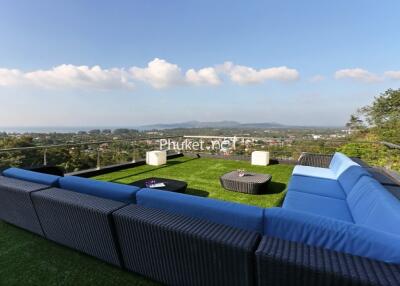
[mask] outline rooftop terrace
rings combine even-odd
[[[139,180],[151,177],[160,177],[188,182],[187,194],[267,208],[281,206],[287,192],[287,186],[295,165],[285,163],[295,163],[301,152],[295,148],[289,151],[278,151],[270,150],[275,162],[281,162],[267,166],[252,166],[247,155],[241,155],[201,154],[199,158],[196,154],[185,153],[187,156],[177,157],[173,153],[165,166],[147,166],[140,160],[128,160],[133,150],[129,151],[124,163],[115,165],[104,165],[102,154],[107,154],[106,150],[91,148],[97,152],[97,161],[93,161],[90,169],[76,172],[72,174],[90,177],[97,180],[125,184],[130,184]],[[126,271],[91,257],[37,236],[31,233],[0,221],[0,285],[134,285],[160,285],[155,282],[134,273]],[[228,191],[221,187],[219,179],[223,174],[238,169],[245,169],[246,171],[272,175],[272,180],[268,187],[268,193],[257,195],[246,194]],[[396,197],[400,199],[400,183],[398,175],[388,176],[387,170],[382,168],[372,168],[361,161],[353,158],[365,168]],[[11,150],[3,150],[4,155],[8,152],[22,152],[39,151],[43,151],[43,166],[55,155],[49,151],[52,147],[45,146]],[[319,162],[308,162],[305,156],[297,162],[302,165],[315,164],[326,168],[329,164],[331,156],[327,154],[308,157]],[[145,142],[141,151],[153,148],[154,142]],[[363,160],[373,156],[373,151],[362,157]],[[55,148],[76,148],[75,145],[63,146]],[[324,153],[333,153],[335,149],[326,149]],[[86,150],[86,143],[81,147]],[[137,144],[129,147],[137,148]],[[310,147],[307,151],[315,151]],[[243,160],[233,160],[239,158]]]
[[[168,161],[167,165],[159,167],[145,165],[101,175],[93,178],[101,180],[128,184],[141,179],[154,176],[182,180],[188,183],[187,193],[199,196],[205,196],[218,199],[265,207],[280,206],[284,197],[286,188],[293,166],[281,164],[271,165],[265,167],[259,166],[252,166],[249,162],[206,158],[179,157]],[[133,273],[124,271],[93,258],[39,237],[31,233],[0,221],[0,285],[7,285],[90,285],[159,285],[154,282]],[[220,185],[219,178],[222,174],[237,169],[244,169],[248,171],[271,174],[273,179],[269,186],[270,194],[253,195],[237,193],[224,190]]]

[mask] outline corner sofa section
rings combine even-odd
[[[290,182],[283,207],[267,209],[188,195],[150,189],[140,189],[130,186],[75,177],[58,178],[56,183],[40,185],[26,180],[38,180],[29,173],[21,180],[25,172],[17,171],[18,179],[0,177],[0,210],[9,193],[8,188],[13,188],[11,206],[0,214],[1,219],[32,231],[21,222],[34,217],[44,237],[168,285],[362,285],[400,285],[399,232],[393,228],[398,225],[399,201],[393,201],[365,170],[343,155],[336,153],[329,169],[296,166]],[[20,220],[11,220],[9,214],[20,213]],[[28,204],[19,204],[21,193]]]
[[[331,165],[337,165],[332,170],[313,167],[301,168],[297,166],[294,170],[282,208],[278,209],[265,209],[266,228],[265,234],[283,239],[356,255],[391,263],[400,263],[400,206],[400,202],[379,183],[363,168],[341,153],[335,153]],[[336,179],[326,178],[327,172],[331,172]],[[296,172],[296,168],[302,170],[302,172]]]
[[[117,266],[122,266],[122,262],[119,247],[116,238],[115,227],[112,217],[112,213],[128,204],[136,201],[135,195],[139,188],[132,186],[104,182],[76,177],[59,177],[11,167],[2,173],[10,177],[0,176],[0,219],[43,236],[50,240],[77,250]],[[34,183],[40,181],[48,185],[41,185]]]

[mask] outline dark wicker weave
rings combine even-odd
[[[43,236],[43,232],[34,207],[31,198],[31,194],[36,191],[42,190],[49,187],[48,186],[16,179],[0,176],[0,219],[40,235]]]
[[[35,206],[45,234],[47,238],[56,242],[78,250],[115,265],[121,266],[118,247],[115,240],[114,230],[111,213],[125,205],[123,203],[71,191],[54,188],[34,193],[32,197]]]
[[[272,178],[272,176],[268,174],[261,174],[246,172],[243,177],[239,177],[238,172],[236,171],[232,171],[220,177],[220,182],[223,188],[233,191],[252,194],[258,194],[267,192],[267,187]]]
[[[166,213],[160,210],[151,209],[136,205],[130,205],[114,213],[115,222],[125,266],[130,270],[169,285],[198,285],[217,286],[254,285],[256,276],[253,262],[255,249],[260,239],[259,234],[209,222],[204,220]]]
[[[319,154],[303,152],[300,156],[298,160],[297,165],[311,166],[315,167],[328,168],[330,163],[333,156],[334,155],[326,154]]]
[[[355,285],[359,286],[364,285],[385,285],[396,286],[400,285],[400,265],[389,264],[360,257],[328,250],[303,244],[286,241],[281,239],[264,236],[256,252],[256,260],[259,286],[284,286],[282,285],[317,286],[325,285],[336,286]]]

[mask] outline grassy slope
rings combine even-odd
[[[136,274],[121,270],[98,260],[61,246],[25,231],[4,223],[0,221],[0,285],[138,285],[149,286],[157,284]],[[284,189],[291,173],[292,166],[276,165],[265,167],[256,167],[244,162],[240,162],[224,160],[179,158],[170,161],[167,167],[156,167],[144,166],[100,176],[97,179],[127,183],[151,176],[156,176],[186,180],[189,184],[188,193],[221,199],[268,207],[279,205],[284,195]],[[273,175],[273,182],[270,189],[275,194],[265,195],[249,195],[230,192],[221,188],[219,182],[219,176],[224,173],[239,168],[264,173],[269,173]]]
[[[202,158],[199,159],[195,158],[180,157],[169,161],[166,166],[156,167],[146,165],[107,174],[96,177],[94,179],[128,184],[138,180],[153,176],[182,180],[188,182],[188,189],[187,193],[197,195],[237,202],[264,207],[268,207],[279,206],[284,196],[284,191],[291,174],[293,166],[287,165],[253,166],[249,162]],[[219,177],[225,173],[237,169],[243,169],[250,171],[261,173],[267,173],[272,175],[272,181],[269,187],[269,194],[257,195],[244,194],[228,191],[224,189],[220,186]]]

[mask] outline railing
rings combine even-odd
[[[303,152],[326,154],[332,154],[336,151],[340,151],[350,156],[359,157],[368,163],[385,167],[389,169],[400,170],[400,145],[384,142],[374,142],[360,141],[352,142],[348,140],[304,140],[293,138],[283,138],[220,136],[171,136],[94,141],[49,145],[0,149],[0,169],[10,166],[26,167],[51,166],[60,166],[67,172],[71,172],[102,167],[122,163],[133,162],[145,158],[145,151],[163,149],[185,153],[199,154],[221,158],[248,159],[254,150],[265,150],[270,152],[272,158],[280,160],[296,161]],[[204,141],[203,148],[189,150],[182,145],[187,140],[194,142]],[[178,147],[165,145],[170,141],[176,143]]]
[[[103,166],[134,161],[144,158],[146,151],[159,149],[160,144],[159,139],[172,139],[178,137],[172,136],[162,137],[164,138],[156,137],[106,140],[49,145],[45,145],[0,149],[0,169],[12,166],[31,168],[42,166],[59,166],[68,172],[94,168],[100,169]]]
[[[332,154],[337,151],[342,152],[350,156],[359,158],[371,165],[375,166],[379,166],[398,171],[400,170],[400,146],[392,143],[375,141],[356,141],[346,138],[341,140],[335,139],[328,139],[306,140],[295,138],[273,138],[261,137],[257,138],[253,137],[217,136],[185,136],[181,139],[203,140],[207,142],[214,140],[226,140],[236,147],[220,151],[214,149],[197,152],[198,153],[213,154],[219,157],[249,158],[253,150],[262,150],[269,151],[272,158],[284,161],[297,161],[301,154],[305,152],[309,153]]]

